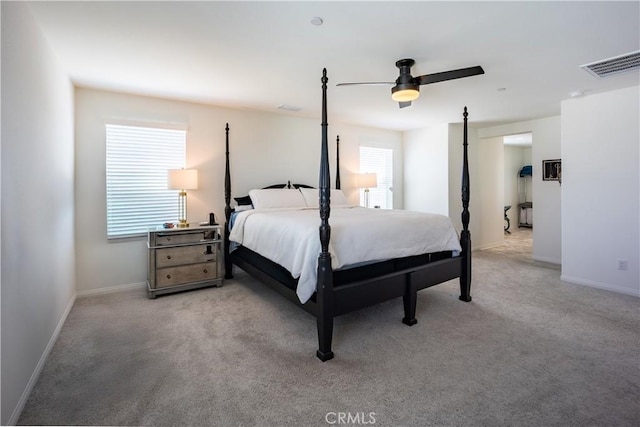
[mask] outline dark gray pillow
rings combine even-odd
[[[251,198],[247,195],[248,196],[239,197],[235,197],[234,199],[240,207],[241,206],[252,205],[252,203]]]

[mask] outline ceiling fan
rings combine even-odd
[[[434,83],[478,75],[485,73],[481,66],[477,66],[453,70],[414,77],[411,74],[411,68],[416,62],[412,59],[401,59],[396,62],[396,65],[399,69],[399,77],[393,82],[371,82],[349,83],[338,83],[337,86],[361,85],[395,85],[391,90],[393,100],[399,103],[399,108],[409,107],[413,101],[419,97],[419,86]]]

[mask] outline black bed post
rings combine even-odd
[[[227,122],[225,127],[226,139],[226,147],[225,180],[225,214],[224,237],[224,247],[225,279],[233,279],[232,268],[232,263],[230,258],[229,247],[230,244],[229,239],[229,223],[232,210],[230,205],[231,193],[230,173],[229,154],[229,126]]]
[[[341,189],[340,174],[340,148],[339,150],[340,140],[339,135],[337,135],[336,142],[336,189]]]
[[[469,169],[468,160],[468,131],[467,127],[468,115],[467,108],[465,105],[463,115],[464,119],[463,130],[463,165],[461,190],[462,196],[462,204],[463,208],[461,216],[463,229],[461,234],[462,260],[462,264],[460,278],[460,287],[461,293],[459,299],[463,301],[468,302],[472,300],[470,293],[471,277],[471,241],[470,232],[468,228],[470,219],[470,215],[468,209],[470,197]]]
[[[323,69],[322,84],[322,113],[321,160],[319,179],[319,210],[321,222],[319,229],[319,234],[321,245],[321,252],[318,259],[318,266],[316,300],[318,309],[317,314],[317,325],[319,348],[316,355],[323,362],[332,359],[334,355],[331,348],[333,325],[333,279],[331,261],[331,255],[328,250],[331,228],[329,224],[330,208],[330,179],[327,134],[327,112],[326,93],[328,79],[326,69]]]

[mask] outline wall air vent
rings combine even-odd
[[[600,78],[640,69],[640,51],[636,51],[588,64],[579,66],[594,76]]]

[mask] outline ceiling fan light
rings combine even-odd
[[[416,87],[401,88],[397,86],[392,89],[392,99],[396,102],[408,102],[416,100],[419,96],[419,91]]]

